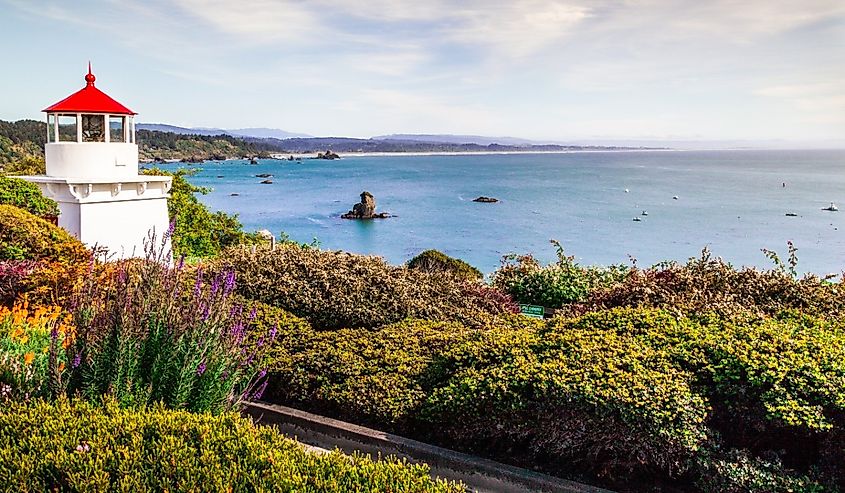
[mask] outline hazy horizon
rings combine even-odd
[[[740,142],[750,146],[845,147],[845,3],[833,1],[672,2],[646,1],[567,2],[548,0],[407,3],[348,0],[302,2],[290,1],[156,0],[140,5],[107,0],[79,2],[0,0],[0,37],[7,48],[5,86],[4,119],[43,118],[39,110],[81,88],[88,59],[92,60],[99,87],[140,114],[140,120],[186,127],[243,128],[277,128],[296,133],[367,138],[387,134],[443,134],[504,136],[551,142]]]

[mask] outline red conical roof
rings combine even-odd
[[[85,77],[86,87],[47,108],[41,111],[52,113],[57,112],[78,113],[102,113],[132,115],[137,114],[95,87],[94,84],[96,77],[91,72],[90,61],[88,74]]]

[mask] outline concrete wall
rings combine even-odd
[[[162,237],[169,227],[166,198],[162,197],[154,199],[129,201],[67,204],[78,208],[79,231],[78,236],[81,241],[89,246],[105,247],[113,259],[144,256],[144,245],[150,234],[155,233],[155,247],[160,250]],[[63,209],[59,220],[62,227],[65,219],[65,210]],[[73,221],[73,211],[66,219]]]
[[[45,148],[46,176],[56,177],[85,178],[102,180],[112,178],[130,178],[138,176],[138,148],[136,144],[127,143],[77,142],[46,143]]]

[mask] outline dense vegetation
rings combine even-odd
[[[227,135],[217,135],[213,136],[176,134],[168,132],[145,130],[136,130],[136,136],[139,147],[139,158],[150,160],[167,160],[172,159],[198,161],[213,159],[218,160],[256,156],[267,156],[266,151],[259,146],[248,142],[240,138]]]
[[[393,460],[374,461],[360,456],[350,458],[340,453],[316,454],[307,452],[297,443],[281,436],[273,429],[253,426],[248,420],[232,414],[218,416],[166,410],[158,406],[138,410],[120,408],[110,401],[103,407],[95,407],[83,402],[61,400],[53,404],[39,402],[32,405],[13,404],[0,409],[0,475],[9,491],[32,492],[57,491],[129,491],[138,492],[185,491],[224,492],[239,491],[310,492],[396,492],[443,493],[464,491],[460,486],[430,479],[426,467]]]
[[[58,204],[53,200],[43,196],[38,186],[22,179],[9,177],[0,176],[0,205],[10,205],[18,207],[38,216],[57,216],[59,212]]]
[[[514,312],[516,308],[507,297],[483,284],[458,277],[392,266],[379,257],[354,255],[342,252],[328,251],[287,243],[274,250],[263,248],[253,251],[242,248],[227,249],[218,263],[238,272],[237,292],[244,297],[275,305],[306,319],[319,329],[336,329],[346,327],[373,328],[410,317],[430,318],[440,320],[459,320],[471,326],[483,326],[497,315]]]
[[[513,304],[497,289],[450,274],[417,277],[409,267],[389,267],[379,259],[288,245],[275,251],[235,249],[226,253],[224,264],[238,273],[240,295],[279,306],[309,320],[314,328],[298,325],[271,349],[267,361],[269,376],[266,399],[309,409],[450,446],[624,490],[654,485],[672,489],[708,491],[827,491],[845,485],[845,325],[841,324],[842,284],[810,276],[796,278],[793,264],[769,270],[736,269],[706,252],[684,264],[667,263],[645,269],[630,267],[593,268],[579,266],[561,252],[557,262],[544,267],[529,257],[507,259],[492,281],[519,301],[558,308],[564,316],[542,322],[510,314]],[[484,289],[484,304],[462,294],[463,306],[476,308],[475,316],[466,317],[448,295],[452,283]]]
[[[24,210],[11,205],[0,204],[0,260],[43,260],[69,263],[84,262],[89,256],[83,245],[66,231]]]
[[[188,170],[181,170],[170,172],[155,168],[143,170],[143,174],[172,176],[173,180],[168,207],[170,219],[173,224],[172,241],[173,254],[178,257],[183,256],[193,259],[215,256],[228,247],[243,243],[253,243],[257,241],[255,234],[244,233],[236,215],[230,215],[220,211],[212,212],[198,200],[196,194],[208,194],[208,189],[190,184],[186,178],[192,173]]]

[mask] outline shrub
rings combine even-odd
[[[124,261],[89,274],[70,307],[77,327],[77,337],[68,349],[71,370],[65,381],[70,394],[78,392],[95,401],[103,394],[112,394],[121,404],[137,406],[159,401],[173,408],[218,412],[235,406],[243,398],[258,398],[263,390],[255,376],[267,345],[275,339],[277,328],[272,326],[254,345],[247,341],[248,316],[231,298],[235,277],[233,272],[222,272],[206,283],[201,267],[197,270],[192,283],[180,262],[173,268],[155,258]]]
[[[243,296],[282,308],[309,321],[314,327],[321,330],[348,327],[372,328],[412,317],[440,320],[457,320],[473,326],[485,325],[494,316],[515,311],[516,307],[506,297],[493,292],[490,288],[479,288],[478,283],[469,283],[453,277],[390,266],[378,257],[355,255],[334,251],[326,251],[284,243],[273,251],[268,248],[260,248],[253,252],[243,248],[228,249],[218,262],[219,268],[233,268],[238,274],[237,292]]]
[[[242,231],[242,226],[235,215],[228,215],[222,212],[212,212],[196,198],[196,194],[207,194],[209,189],[192,185],[185,178],[193,173],[188,170],[179,170],[173,173],[156,168],[144,170],[143,174],[172,176],[173,183],[168,201],[168,210],[171,221],[176,221],[172,239],[172,247],[174,255],[195,258],[213,257],[226,248],[244,242],[253,242],[255,237]]]
[[[0,205],[0,260],[48,260],[66,263],[79,262],[86,263],[91,256],[82,243],[67,232],[19,208],[9,205]]]
[[[660,307],[681,314],[714,311],[727,315],[743,312],[772,315],[786,309],[796,309],[808,314],[827,317],[836,317],[843,313],[845,298],[842,281],[836,283],[810,275],[798,279],[784,269],[760,270],[753,268],[734,269],[732,265],[719,258],[713,258],[708,250],[704,250],[699,258],[692,258],[685,264],[667,262],[645,269],[632,269],[621,282],[605,288],[594,290],[582,306],[576,308],[581,312],[599,309],[626,306]]]
[[[310,339],[294,348],[284,339],[277,345],[286,347],[284,351],[277,350],[269,368],[271,375],[267,398],[277,401],[305,403],[313,407],[354,419],[394,425],[408,424],[414,420],[433,383],[425,381],[433,360],[457,342],[465,339],[472,330],[456,323],[409,320],[387,326],[375,331],[347,329],[337,331],[311,333]]]
[[[768,461],[760,458],[750,457],[742,451],[732,450],[722,458],[710,460],[702,460],[702,471],[697,484],[704,492],[723,493],[821,493],[831,490],[805,476],[792,474],[785,470],[781,463],[777,460]]]
[[[271,376],[268,398],[278,402],[292,403],[454,446],[564,474],[587,474],[615,487],[643,484],[682,485],[698,484],[760,484],[763,479],[742,483],[743,476],[775,477],[778,485],[803,484],[802,474],[842,486],[845,476],[841,453],[845,438],[845,323],[785,312],[776,317],[703,315],[682,317],[662,309],[610,309],[543,322],[519,316],[499,317],[489,328],[469,329],[458,323],[407,321],[372,330],[344,330],[308,333],[295,347],[275,352],[278,357],[269,365]],[[749,456],[748,462],[723,450],[733,449]]]
[[[18,178],[0,176],[0,204],[12,205],[25,210],[37,216],[56,216],[60,213],[56,202],[43,196],[38,186],[25,180]]]
[[[7,305],[11,305],[26,289],[27,280],[36,270],[38,266],[37,262],[29,260],[0,260],[0,306]]]
[[[0,409],[0,474],[7,488],[17,491],[176,491],[385,492],[464,492],[460,485],[432,479],[426,466],[409,464],[395,459],[374,461],[361,456],[348,457],[338,452],[319,454],[307,451],[299,444],[282,436],[272,428],[255,426],[247,420],[230,413],[218,416],[165,410],[159,407],[136,410],[119,409],[113,402],[97,408],[83,402],[62,400],[54,404],[39,402],[30,405],[14,404]]]
[[[450,257],[436,250],[425,250],[410,260],[407,264],[408,268],[436,274],[440,274],[444,273],[468,280],[482,280],[483,274],[479,270],[462,260]]]
[[[568,304],[583,301],[596,289],[613,285],[623,278],[628,269],[623,266],[599,267],[584,267],[579,265],[572,256],[566,256],[561,245],[555,241],[551,242],[556,246],[558,261],[543,267],[532,255],[509,255],[504,258],[501,266],[492,276],[492,285],[511,295],[516,302],[539,305],[549,308],[560,308]]]

